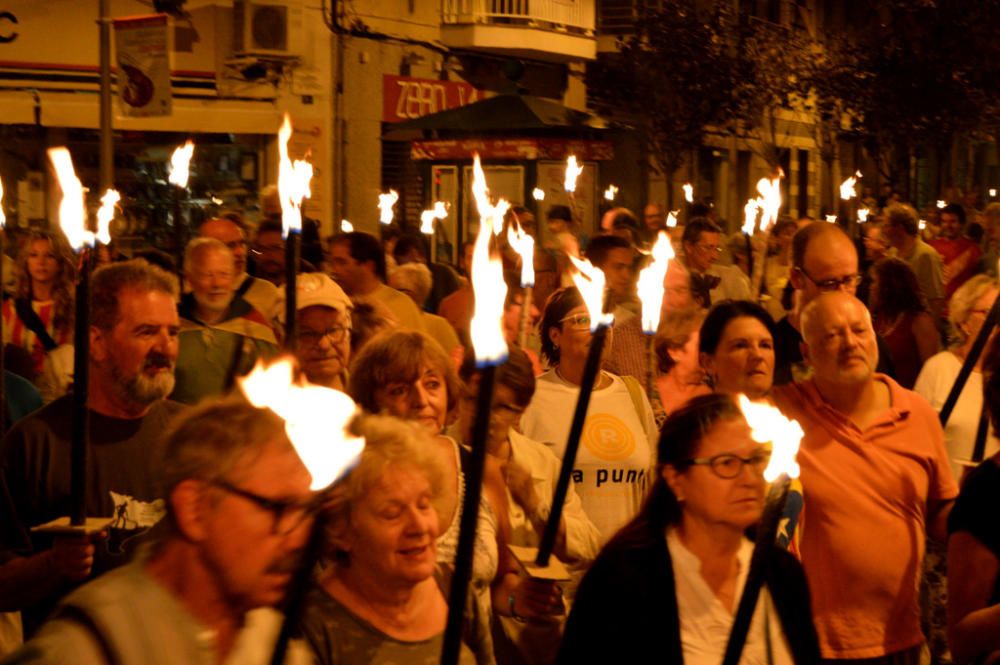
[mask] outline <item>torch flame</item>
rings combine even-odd
[[[677,218],[677,214],[679,210],[669,211],[667,217],[666,221],[666,225],[668,228],[672,228],[676,227],[678,222]]]
[[[637,283],[637,290],[642,306],[642,325],[644,333],[651,335],[655,333],[658,326],[661,314],[661,308],[665,290],[664,283],[670,260],[674,258],[674,253],[669,236],[661,230],[651,251],[652,262],[641,270]]]
[[[772,452],[769,464],[764,472],[765,481],[772,482],[784,473],[791,478],[798,478],[800,470],[796,458],[804,432],[798,422],[787,418],[777,409],[765,403],[753,402],[744,395],[739,395],[739,405],[747,422],[751,429],[752,438],[759,443],[772,442]]]
[[[758,213],[760,217],[759,231],[766,232],[770,225],[776,223],[782,202],[780,187],[780,180],[784,175],[780,168],[774,178],[763,178],[758,181],[756,188],[759,195],[754,199],[749,199],[744,207],[744,223],[741,230],[745,235],[752,235],[756,230]]]
[[[110,229],[110,225],[114,217],[116,204],[120,201],[120,194],[115,190],[109,188],[101,199],[102,204],[97,213],[97,227],[96,240],[107,246],[111,242]]]
[[[569,193],[574,193],[576,188],[577,178],[583,172],[583,167],[578,165],[575,155],[570,155],[567,159],[565,173],[564,190]]]
[[[867,208],[860,208],[857,212],[858,221],[861,223],[866,223],[867,219],[870,214],[870,210]]]
[[[689,203],[693,203],[693,187],[691,183],[685,183],[681,186],[684,192],[685,200]]]
[[[365,445],[364,439],[349,433],[348,426],[360,411],[345,393],[332,389],[293,380],[292,361],[287,357],[267,366],[261,360],[249,375],[239,380],[242,391],[253,405],[259,408],[268,408],[285,420],[285,430],[301,460],[312,476],[311,489],[321,490],[333,484],[356,462]]]
[[[517,253],[521,258],[521,273],[520,284],[522,288],[534,287],[535,277],[533,265],[534,259],[534,238],[523,230],[519,223],[509,225],[507,236],[509,244]]]
[[[502,230],[505,215],[510,206],[508,202],[501,198],[495,205],[490,203],[489,192],[486,182],[485,176],[478,153],[474,157],[472,191],[482,223],[491,225],[493,234],[498,236]]]
[[[744,223],[742,227],[742,232],[747,235],[751,235],[755,232],[757,221],[757,217],[760,210],[759,199],[750,199],[744,207]]]
[[[194,145],[190,138],[183,146],[176,148],[172,154],[170,162],[170,172],[168,178],[169,182],[182,189],[187,187],[189,176],[189,164],[193,155]]]
[[[862,173],[858,170],[855,175],[848,178],[840,185],[840,195],[842,200],[850,200],[856,196],[856,187],[857,179],[862,177]]]
[[[446,218],[448,214],[446,204],[442,201],[436,201],[432,209],[426,210],[421,213],[421,232],[428,235],[434,235],[434,221],[440,219]]]
[[[943,200],[937,200],[936,205],[937,208],[942,209],[946,206],[946,202]]]
[[[533,189],[532,195],[535,201],[544,201],[545,197],[545,191],[542,189],[537,187]]]
[[[604,194],[604,198],[609,201],[614,201],[619,190],[619,188],[612,184],[605,190]]]
[[[278,188],[282,211],[283,237],[287,238],[290,232],[300,233],[302,228],[301,205],[302,199],[312,197],[309,184],[313,174],[313,166],[305,160],[290,160],[288,152],[288,142],[292,135],[292,128],[289,116],[287,112],[278,133],[279,167]]]
[[[580,293],[589,313],[591,321],[591,332],[595,331],[601,325],[608,326],[613,322],[614,318],[612,314],[604,312],[605,289],[606,279],[603,271],[594,267],[588,260],[578,258],[570,254],[569,258],[576,269],[572,274],[573,281]]]
[[[504,335],[502,322],[507,289],[503,276],[503,265],[499,257],[490,255],[490,239],[500,233],[509,204],[501,199],[494,205],[490,203],[485,177],[478,153],[474,157],[472,190],[480,216],[479,232],[474,246],[470,273],[474,294],[474,312],[470,325],[470,335],[478,367],[501,364],[508,356],[508,349]]]
[[[392,223],[393,219],[393,207],[399,198],[398,192],[390,188],[388,193],[378,194],[379,202],[377,206],[380,211],[380,223],[384,225],[388,225]]]
[[[762,214],[760,222],[760,228],[761,232],[766,232],[771,225],[777,221],[782,201],[780,189],[780,179],[784,176],[783,172],[779,169],[777,175],[770,179],[764,178],[757,182],[757,190],[760,195],[758,202]]]
[[[56,173],[62,194],[59,209],[59,223],[70,245],[74,251],[79,252],[86,246],[92,247],[94,243],[94,236],[86,227],[86,217],[83,186],[75,173],[70,152],[65,147],[48,149],[48,155]]]
[[[354,231],[353,224],[346,219],[341,220],[340,228],[342,233],[350,233]]]
[[[0,229],[4,229],[6,221],[6,217],[3,208],[2,202],[4,193],[2,179],[0,179]]]

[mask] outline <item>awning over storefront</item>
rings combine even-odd
[[[613,145],[611,141],[560,139],[515,138],[509,139],[471,139],[418,140],[411,143],[411,160],[439,160],[472,159],[476,153],[483,159],[514,160],[563,160],[572,154],[582,161],[599,161],[614,159]]]
[[[272,133],[281,124],[281,114],[271,102],[174,98],[171,116],[149,118],[113,117],[112,125],[115,130],[224,133]],[[73,92],[45,92],[32,93],[13,92],[0,94],[0,106],[3,110],[1,124],[36,124],[36,107],[38,108],[38,121],[42,126],[99,129],[99,100],[97,94]],[[118,102],[113,98],[112,103],[115,110]]]
[[[568,133],[589,136],[607,128],[607,123],[603,118],[589,113],[572,109],[555,101],[538,97],[518,95],[499,95],[494,97],[453,109],[394,124],[387,129],[382,139],[403,141],[407,140],[437,138],[450,138],[480,134],[525,134],[533,131],[564,135]]]

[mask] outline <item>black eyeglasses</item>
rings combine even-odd
[[[863,275],[857,273],[838,278],[833,278],[822,280],[816,280],[801,267],[796,269],[808,279],[815,284],[820,291],[828,292],[838,290],[844,288],[856,288],[862,281]]]
[[[742,473],[744,466],[749,465],[755,473],[762,473],[767,466],[771,456],[771,450],[763,449],[746,458],[730,453],[724,453],[706,458],[694,458],[687,460],[687,464],[708,466],[713,473],[722,479],[734,479]]]
[[[304,522],[318,511],[319,505],[315,500],[305,501],[285,500],[268,498],[238,487],[223,480],[212,480],[210,484],[253,503],[272,514],[273,518],[272,529],[272,535],[286,535],[292,532]]]
[[[300,342],[311,346],[318,345],[323,338],[329,338],[331,342],[336,343],[342,342],[349,332],[348,328],[341,326],[336,326],[323,331],[300,330],[298,334]]]

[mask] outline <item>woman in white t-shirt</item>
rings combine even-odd
[[[914,386],[914,391],[926,399],[936,411],[940,411],[998,293],[996,280],[983,274],[972,278],[956,290],[949,302],[949,320],[955,343],[947,350],[930,357],[924,364]],[[982,407],[982,379],[980,358],[967,380],[945,427],[945,439],[955,478],[960,481],[963,468],[972,458]],[[983,460],[1000,450],[1000,445],[991,430],[986,441]]]
[[[652,409],[640,384],[629,376],[624,378],[601,371],[595,383],[574,466],[573,479],[585,511],[605,541],[636,514],[645,496],[654,462],[653,454],[657,434]],[[541,352],[552,368],[538,377],[536,392],[521,421],[521,430],[528,438],[547,444],[558,459],[562,459],[577,399],[585,361],[591,342],[590,317],[576,287],[567,287],[555,291],[547,301],[540,326]],[[609,335],[605,351],[613,342],[613,335]]]

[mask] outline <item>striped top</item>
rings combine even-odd
[[[31,355],[33,362],[33,368],[36,376],[41,372],[44,364],[46,351],[38,336],[17,316],[14,299],[3,300],[2,312],[3,320],[3,338],[4,344],[11,344],[25,349]],[[49,334],[58,345],[72,344],[72,330],[68,328],[57,332],[53,324],[55,312],[55,302],[51,300],[45,301],[32,300],[32,307],[41,320]]]

